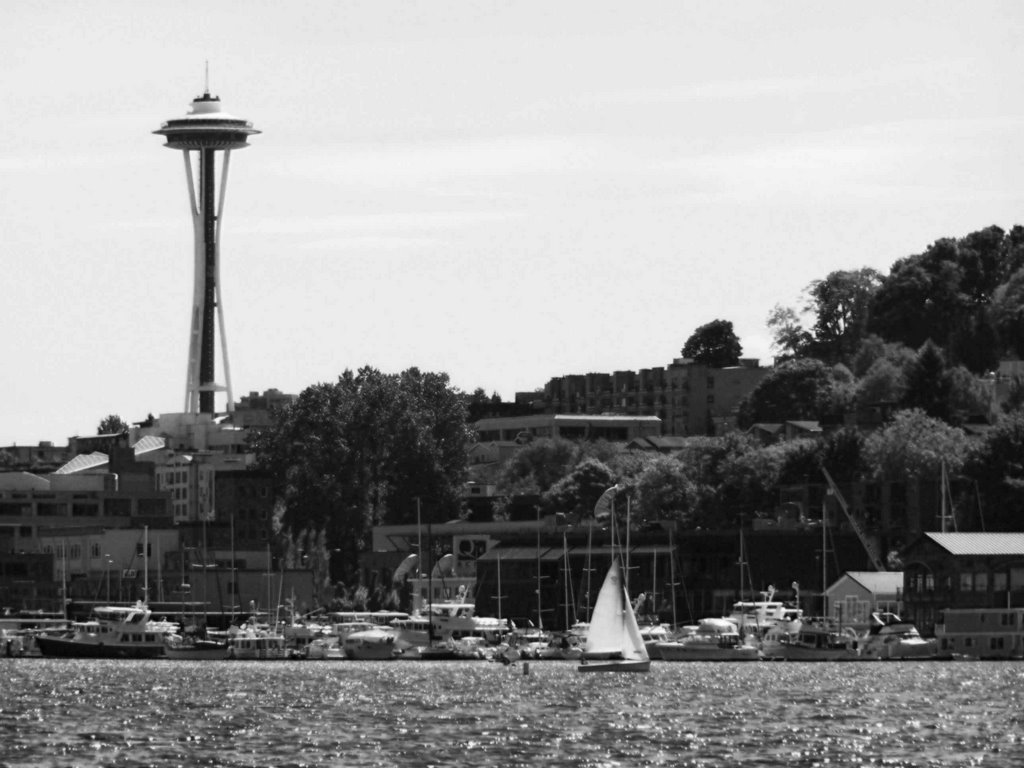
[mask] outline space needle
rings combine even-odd
[[[220,286],[220,233],[231,150],[246,148],[248,136],[260,133],[251,123],[224,112],[218,96],[210,96],[208,78],[203,95],[193,99],[189,113],[183,117],[166,121],[154,133],[166,137],[165,146],[183,152],[191,215],[194,228],[194,287],[184,412],[215,414],[214,394],[218,391],[226,391],[228,412],[234,409]],[[215,383],[215,322],[219,329],[224,385]],[[220,179],[217,179],[217,152],[223,152]]]

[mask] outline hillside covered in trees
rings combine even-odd
[[[1019,380],[1006,382],[1001,407],[994,406],[994,373],[1001,360],[1024,357],[1024,227],[1005,232],[994,226],[958,239],[939,239],[921,253],[898,260],[886,276],[868,267],[833,272],[805,287],[800,307],[775,306],[767,320],[779,356],[773,369],[739,406],[736,432],[689,437],[674,454],[637,453],[620,445],[541,439],[524,445],[491,476],[500,496],[493,510],[498,518],[511,514],[510,499],[527,498],[544,513],[591,514],[601,493],[616,484],[630,497],[634,525],[673,520],[685,528],[724,528],[776,514],[783,487],[821,482],[823,466],[838,481],[938,483],[944,471],[955,478],[960,525],[965,530],[1024,530],[1024,388]],[[481,391],[465,394],[451,387],[447,375],[409,370],[393,376],[366,367],[355,374],[347,370],[335,383],[311,386],[254,443],[259,468],[278,479],[278,518],[284,534],[355,555],[366,546],[372,525],[413,523],[421,510],[423,522],[439,522],[462,514],[459,488],[466,479],[471,415],[503,405]],[[687,341],[683,353],[712,365],[733,365],[742,352],[728,319],[702,325]],[[747,430],[753,424],[798,420],[820,422],[821,435],[764,445]],[[868,411],[876,417],[867,426],[861,416]]]
[[[690,436],[686,447],[670,455],[644,455],[607,445],[569,445],[542,439],[521,450],[499,471],[498,487],[501,494],[536,494],[546,510],[587,512],[605,488],[619,482],[631,494],[637,522],[670,519],[689,527],[727,527],[775,513],[783,486],[822,482],[823,466],[839,481],[939,483],[943,470],[957,479],[959,525],[968,530],[1024,530],[1024,390],[1019,379],[1002,382],[1007,394],[998,406],[995,401],[995,373],[1001,360],[1024,357],[1024,228],[1016,225],[1008,232],[993,226],[958,239],[940,239],[919,254],[898,260],[886,276],[868,267],[833,272],[806,287],[799,307],[775,306],[768,319],[778,357],[774,368],[741,404],[736,418],[740,430],[723,436]],[[683,354],[732,363],[741,353],[730,322],[717,319],[699,328],[688,340]],[[822,435],[765,445],[746,432],[753,424],[801,420],[821,423]]]

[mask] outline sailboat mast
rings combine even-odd
[[[624,558],[625,556],[625,568],[624,581],[625,591],[628,596],[629,592],[630,564],[630,546],[631,500],[627,494],[626,503],[626,540]]]
[[[157,572],[156,576],[157,580],[157,602],[164,602],[164,588],[162,574],[162,556],[160,544],[160,537],[157,535],[156,542],[156,555],[157,561],[156,568]]]
[[[566,534],[563,530],[563,558],[564,562],[563,581],[564,603],[565,625],[565,630],[568,631],[570,627],[569,616],[569,563]]]
[[[502,604],[501,567],[501,556],[499,551],[497,555],[497,617],[500,623],[502,619]]]
[[[62,608],[63,620],[68,621],[68,607],[67,584],[67,551],[66,538],[62,542],[61,550],[62,572],[62,588],[61,592],[62,598]]]
[[[144,526],[143,551],[144,579],[144,602],[148,604],[148,555],[148,526]]]
[[[591,523],[588,533],[588,542],[586,564],[586,619],[589,624],[591,617],[591,583],[592,561],[593,533],[594,525]]]
[[[657,596],[656,592],[657,586],[657,549],[655,546],[652,558],[652,580],[651,603],[654,612],[657,613]]]
[[[669,539],[670,545],[669,549],[670,569],[670,582],[672,605],[672,621],[673,631],[678,626],[677,622],[675,582],[675,571],[674,566],[675,558],[674,539],[673,532],[670,528],[669,535]]]
[[[828,618],[827,587],[827,497],[822,500],[822,597],[823,617]]]
[[[428,603],[427,611],[428,625],[428,643],[433,646],[434,638],[432,604],[433,589],[432,591],[433,554],[432,533],[431,525],[428,521],[427,530],[428,547],[431,553],[431,561],[428,565],[427,569],[428,579],[428,593],[427,597]],[[422,556],[419,561],[422,562]]]
[[[422,535],[421,518],[421,501],[420,497],[416,497],[417,523],[417,539],[418,537],[417,550],[418,555],[417,562],[417,576],[422,579],[423,557]]]
[[[945,463],[941,463],[940,486],[940,529],[942,533],[947,533],[946,487],[946,482]]]
[[[535,508],[537,512],[536,549],[536,558],[537,574],[536,579],[537,585],[536,589],[537,599],[538,629],[543,630],[543,620],[541,590],[540,543],[540,507]]]
[[[231,579],[232,587],[231,600],[232,604],[231,609],[231,623],[234,624],[235,620],[235,615],[236,599],[239,593],[236,574],[236,556],[235,545],[234,522],[234,511],[229,518],[230,526],[231,552]]]

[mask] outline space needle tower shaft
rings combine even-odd
[[[203,95],[194,99],[189,113],[183,117],[166,121],[155,133],[166,137],[165,146],[183,152],[195,244],[194,269],[194,286],[186,386],[185,413],[215,413],[215,392],[226,390],[228,411],[234,410],[220,284],[220,233],[231,150],[246,148],[248,136],[261,133],[252,127],[252,123],[232,116],[223,111],[219,97],[210,95],[208,85]],[[219,329],[224,385],[216,384],[216,349],[217,335],[215,326]],[[223,153],[219,181],[217,177],[217,153]]]

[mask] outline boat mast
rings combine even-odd
[[[624,584],[627,596],[629,593],[630,564],[629,560],[630,556],[631,499],[627,494],[626,501],[626,540],[624,556],[625,560],[624,569],[625,569],[624,578]]]
[[[501,567],[501,557],[500,550],[497,554],[497,617],[500,623],[502,619],[502,604]]]
[[[669,532],[670,550],[669,554],[670,564],[670,583],[672,602],[672,621],[673,631],[678,626],[677,622],[676,601],[674,560],[675,562],[674,536],[671,528]]]
[[[592,521],[588,531],[588,542],[586,564],[586,620],[589,624],[591,617],[591,583],[592,561],[593,533],[594,525]]]
[[[144,595],[143,599],[144,603],[148,605],[148,526],[144,526],[143,551],[144,577]]]
[[[416,497],[417,523],[417,538],[418,536],[417,549],[418,556],[417,563],[417,574],[418,578],[422,578],[423,553],[422,538],[421,515],[421,501],[420,497]]]
[[[821,553],[822,563],[822,599],[823,617],[827,620],[828,616],[827,579],[827,496],[822,500],[822,549]]]
[[[164,587],[162,577],[162,559],[160,545],[160,539],[159,535],[156,539],[156,548],[157,562],[156,566],[157,570],[157,602],[164,602]]]
[[[236,573],[236,558],[235,545],[234,522],[234,512],[233,510],[229,520],[230,528],[231,550],[231,582],[232,586],[231,603],[231,623],[235,624],[235,619],[236,599],[239,594]]]
[[[62,588],[61,592],[62,600],[62,612],[64,621],[68,621],[68,607],[67,584],[67,550],[66,539],[63,539],[61,548],[62,574]]]
[[[537,516],[536,545],[537,585],[536,589],[537,599],[538,629],[543,632],[543,623],[541,585],[540,541],[540,506],[536,507]]]
[[[569,580],[570,576],[568,552],[566,535],[563,530],[563,556],[564,568],[563,579],[565,626],[565,630],[568,631],[570,627],[569,616],[569,605],[570,599]]]

